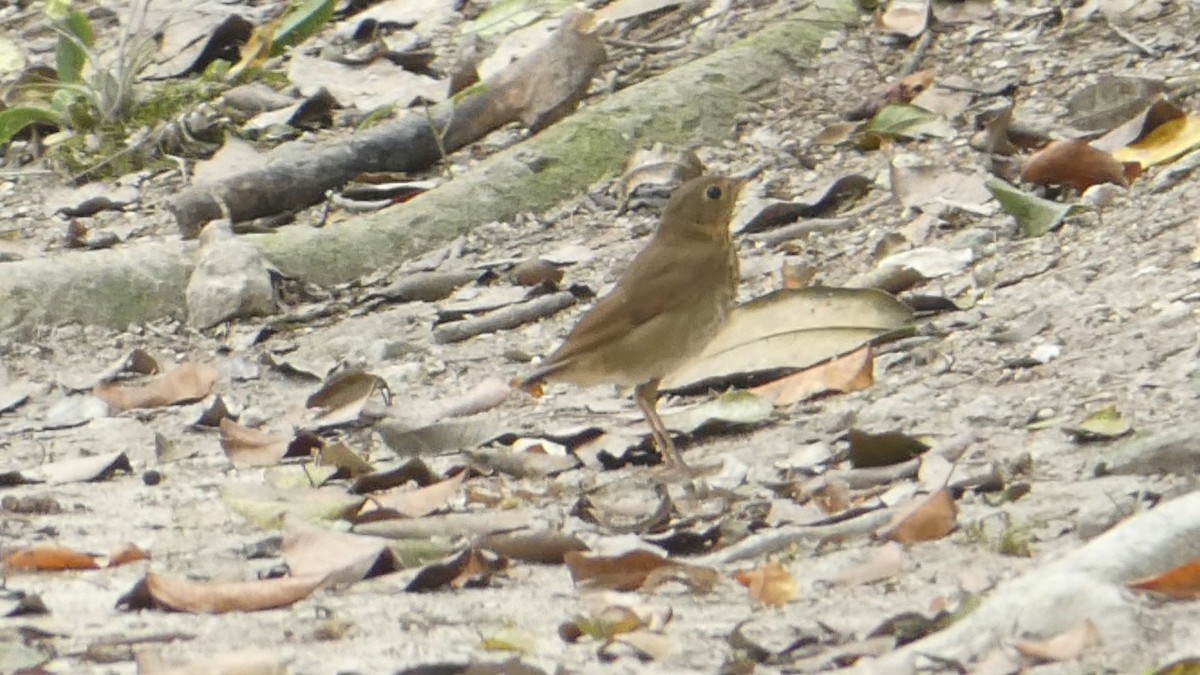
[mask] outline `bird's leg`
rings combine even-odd
[[[636,386],[634,391],[635,399],[646,420],[651,428],[652,437],[658,450],[664,461],[669,466],[690,470],[675,447],[669,431],[666,428],[658,414],[656,408],[659,380],[654,379]]]

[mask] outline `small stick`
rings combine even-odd
[[[575,303],[577,298],[567,290],[537,298],[533,300],[500,309],[481,316],[442,325],[434,329],[434,341],[439,344],[462,341],[478,335],[516,327],[553,314]]]
[[[832,539],[842,539],[852,536],[870,534],[891,520],[893,513],[891,509],[880,509],[853,519],[827,525],[813,526],[791,526],[763,532],[750,536],[734,545],[691,561],[695,564],[703,566],[714,566],[766,555],[785,550],[796,544],[811,541],[820,541]]]

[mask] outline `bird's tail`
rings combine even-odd
[[[534,372],[523,378],[516,378],[511,383],[514,388],[521,390],[537,398],[541,396],[543,392],[542,386],[546,379],[569,364],[569,361],[544,361]]]

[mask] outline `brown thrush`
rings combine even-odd
[[[634,258],[612,291],[587,311],[562,344],[521,385],[527,389],[545,380],[558,380],[584,386],[608,383],[634,387],[635,400],[650,426],[654,441],[665,462],[676,467],[687,469],[655,407],[660,380],[705,347],[730,312],[736,296],[739,266],[730,228],[733,207],[744,180],[717,176],[701,176],[685,183],[673,192],[662,214],[660,226],[648,245]]]

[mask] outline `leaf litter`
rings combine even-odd
[[[1042,222],[1031,229],[1044,236],[1041,242],[1011,243],[1007,223],[981,212],[962,211],[956,204],[946,208],[940,204],[928,230],[930,241],[922,241],[914,245],[929,245],[945,251],[971,250],[974,257],[960,267],[947,266],[947,272],[911,282],[928,284],[926,291],[944,292],[946,297],[960,297],[961,292],[983,301],[974,307],[945,317],[921,317],[921,327],[935,331],[911,342],[885,343],[870,347],[874,385],[833,396],[834,386],[818,398],[803,400],[794,408],[771,411],[773,422],[737,428],[718,434],[698,426],[689,433],[688,457],[713,451],[738,453],[749,466],[749,482],[721,481],[722,490],[734,490],[739,496],[769,490],[776,500],[803,503],[796,506],[813,506],[810,500],[818,498],[796,488],[809,478],[812,468],[795,469],[799,474],[758,470],[777,466],[777,461],[791,456],[799,446],[820,440],[829,446],[816,471],[843,471],[848,444],[842,435],[848,428],[901,429],[907,435],[918,429],[949,433],[965,426],[984,430],[984,447],[973,449],[964,459],[964,467],[956,467],[953,479],[972,470],[971,464],[986,467],[991,460],[999,465],[1017,459],[1013,455],[1018,450],[1032,445],[1040,470],[1050,466],[1053,477],[1039,475],[1037,483],[1047,482],[1047,493],[1093,486],[1106,495],[1123,493],[1130,484],[1104,482],[1114,478],[1067,477],[1063,456],[1084,451],[1066,442],[1069,441],[1059,429],[1025,429],[1026,420],[1066,415],[1065,419],[1078,420],[1107,403],[1113,380],[1102,377],[1105,368],[1117,375],[1117,396],[1130,373],[1144,367],[1148,380],[1128,390],[1164,392],[1163,398],[1150,407],[1138,397],[1119,398],[1116,404],[1129,419],[1137,419],[1139,431],[1170,423],[1168,415],[1173,408],[1167,396],[1178,396],[1180,383],[1170,373],[1174,369],[1185,374],[1180,354],[1163,345],[1179,338],[1179,332],[1169,326],[1146,333],[1144,322],[1157,318],[1156,312],[1166,304],[1191,302],[1184,288],[1171,286],[1178,270],[1163,243],[1175,235],[1169,230],[1153,230],[1159,214],[1137,218],[1139,222],[1151,221],[1148,238],[1129,244],[1108,226],[1130,220],[1130,212],[1117,202],[1098,231],[1089,233],[1074,227],[1079,221],[1058,192],[1041,193],[1039,198],[1054,205],[1050,223]],[[591,543],[596,531],[605,525],[580,524],[557,513],[563,507],[558,496],[573,495],[582,477],[594,475],[596,468],[524,474],[519,478],[461,469],[467,462],[459,452],[497,443],[502,446],[513,438],[533,439],[535,445],[539,434],[534,432],[545,425],[557,428],[590,422],[591,428],[610,433],[617,424],[608,416],[622,406],[607,402],[603,392],[588,393],[595,406],[574,406],[581,399],[552,397],[546,404],[489,394],[481,399],[490,408],[494,404],[502,413],[485,420],[469,418],[458,431],[475,429],[475,433],[455,433],[452,429],[443,438],[429,444],[438,453],[427,457],[433,467],[417,484],[436,485],[436,480],[450,474],[464,477],[461,487],[468,494],[493,495],[496,514],[471,513],[468,504],[456,502],[447,511],[388,524],[414,528],[407,531],[416,540],[433,548],[437,535],[472,536],[479,547],[490,537],[506,536],[501,531],[514,525],[528,527],[530,532],[551,533],[527,556],[550,568],[524,568],[519,562],[510,566],[510,577],[493,583],[497,578],[487,572],[493,564],[470,555],[455,555],[450,561],[430,568],[429,589],[443,603],[454,603],[453,587],[487,585],[486,589],[472,592],[499,594],[514,601],[508,605],[525,607],[529,599],[520,595],[503,595],[534,585],[540,593],[549,588],[563,593],[567,605],[572,601],[569,588],[561,584],[569,574],[556,565],[558,558],[582,549],[573,548],[577,544]],[[444,401],[446,406],[426,420],[404,426],[391,439],[404,439],[403,432],[426,429],[447,429],[448,418],[456,408],[452,403],[457,392],[471,388],[472,384],[497,376],[493,382],[504,383],[517,367],[505,365],[503,357],[511,350],[539,353],[542,341],[551,341],[564,318],[536,322],[489,335],[474,335],[453,347],[438,347],[436,352],[380,359],[367,363],[369,371],[387,382],[393,392],[404,392],[400,397],[406,403],[410,395],[424,401]],[[84,422],[84,427],[58,429],[41,441],[49,444],[36,452],[21,447],[14,457],[15,466],[47,465],[63,458],[105,454],[114,438],[108,425],[115,420],[151,426],[183,447],[197,447],[201,451],[183,453],[186,458],[163,468],[169,475],[175,472],[171,485],[188,499],[204,505],[211,517],[225,512],[206,491],[216,482],[225,482],[217,432],[192,429],[193,417],[183,421],[169,402],[150,408],[134,407],[116,419],[102,416]],[[235,579],[228,569],[219,569],[229,558],[219,554],[213,561],[195,559],[227,545],[232,536],[258,536],[255,527],[287,527],[288,519],[279,515],[292,507],[289,504],[315,490],[312,484],[325,485],[325,494],[346,496],[348,478],[331,481],[313,467],[283,466],[290,471],[291,488],[275,484],[276,498],[267,501],[249,522],[237,516],[207,531],[212,532],[214,545],[190,541],[183,547],[176,542],[172,553],[180,563],[165,562],[164,574],[193,565],[204,567],[206,572],[187,573],[196,579]],[[692,639],[690,631],[699,628],[699,634],[728,633],[731,620],[719,625],[720,618],[697,624],[698,614],[713,616],[712,604],[728,612],[744,611],[753,606],[743,592],[738,597],[739,602],[724,599],[728,580],[703,599],[704,605],[692,605],[689,596],[660,591],[662,596],[682,605],[676,618],[660,626],[652,623],[629,633],[650,636],[626,639],[624,645],[609,644],[604,657],[631,655],[639,658],[661,658],[672,664],[716,664],[699,653],[722,650],[690,650],[689,641]],[[965,551],[995,571],[1012,572],[1009,566],[1019,563],[1006,562],[1004,567],[996,567],[984,550],[973,550],[965,532],[970,525],[957,526],[947,502],[974,518],[990,511],[982,502],[989,494],[982,488],[955,488],[954,498],[935,491],[931,496],[907,496],[922,507],[917,512],[930,508],[925,524],[911,526],[912,535],[889,534],[889,537],[912,536],[915,541],[934,540],[907,550],[921,566],[954,565],[963,560]],[[811,259],[820,278],[838,281],[863,272],[881,235],[878,222],[873,217],[852,219],[859,229],[811,231],[802,238],[784,244],[743,243],[743,260],[766,254]],[[992,327],[993,310],[1018,308],[1028,311],[1029,306],[1047,305],[1055,309],[1055,322],[1048,335],[1063,343],[1075,359],[1079,353],[1094,357],[1065,361],[1063,358],[1039,362],[1023,371],[1008,367],[1009,360],[1002,358],[1011,347],[1006,343],[981,340]],[[756,536],[775,533],[775,529],[832,527],[841,523],[803,525],[797,520],[781,519],[770,525],[754,510],[760,507],[752,500],[741,507],[714,510],[713,520],[705,522],[689,499],[677,498],[669,503],[679,512],[666,515],[663,532],[645,532],[644,538],[706,533],[710,524],[717,534],[702,534],[707,543],[699,551],[721,550],[749,531],[748,542]],[[815,642],[823,647],[812,651],[826,665],[835,657],[835,651],[847,662],[866,654],[879,657],[879,644],[890,645],[899,631],[892,630],[887,637],[868,637],[878,616],[869,619],[846,609],[856,599],[852,586],[830,599],[838,605],[822,604],[825,601],[805,592],[779,610],[823,617],[844,617],[849,626],[834,649],[827,633]],[[294,419],[290,413],[303,408],[304,397],[311,392],[296,389],[292,381],[222,385],[221,396],[230,395],[229,406],[251,428]],[[804,566],[787,565],[806,586],[808,578],[833,578],[824,571],[849,567],[848,563],[863,560],[852,547],[866,544],[866,536],[820,530],[821,545],[793,544],[803,556]],[[331,468],[346,464],[363,477],[386,473],[404,460],[377,448],[378,439],[370,436],[366,426],[371,420],[348,414],[346,422],[335,429],[320,429],[324,442],[332,448],[335,437],[370,463],[331,461]],[[839,112],[842,105],[868,86],[848,90],[828,83],[843,75],[859,84],[875,84],[876,76],[860,67],[843,73],[834,53],[822,64],[821,79],[811,81],[825,85],[804,89],[828,111]],[[617,238],[618,254],[604,247],[588,256],[573,255],[574,261],[563,266],[566,278],[581,279],[599,289],[610,270],[629,258],[624,254],[638,243]],[[877,487],[848,487],[860,484],[831,479],[821,498],[837,506],[829,511],[843,515],[844,524],[861,520],[863,505],[873,504],[871,491]],[[993,16],[975,19],[979,27],[1023,30],[1035,25],[1042,32],[1039,47],[1058,45],[1064,37],[1053,24],[1041,25],[1037,15],[1018,17],[1004,8],[994,9]],[[160,494],[162,489],[143,484],[136,476],[106,475],[115,480],[100,488],[60,483],[68,498],[102,510],[109,507],[93,500],[98,490],[145,490],[146,495]],[[1020,112],[1046,113],[1046,101],[1066,100],[1085,83],[1047,81],[1022,93]],[[888,171],[888,161],[874,162],[878,155],[858,154],[842,146],[817,156],[820,160],[852,166],[861,176],[878,177]],[[555,221],[557,228],[568,229],[570,217],[580,217],[587,228],[603,233],[605,229],[615,229],[608,210],[601,219],[579,216],[595,206],[582,201],[571,216],[555,213],[533,215],[531,218]],[[877,588],[874,597],[890,607],[926,607],[928,599],[907,594],[906,581]],[[926,462],[920,461],[922,471],[934,477],[917,478],[916,468],[911,475],[894,474],[876,486],[911,488],[914,478],[927,488],[945,475],[945,465],[925,467]],[[130,471],[147,469],[154,465],[154,454],[129,437],[122,437],[121,449]],[[553,239],[537,239],[538,233],[521,232],[532,238],[515,249],[504,251],[503,258],[521,260],[562,245]],[[821,125],[820,116],[806,113],[782,122],[786,132],[804,140],[815,135]],[[505,247],[503,236],[485,235],[468,241],[452,263],[459,265],[480,259],[473,247]],[[718,147],[696,149],[703,162],[719,172],[742,160]],[[777,280],[764,274],[750,274],[743,281],[744,298],[761,296],[777,286]],[[18,374],[29,381],[54,381],[33,361],[17,354]],[[769,159],[789,168],[788,171],[767,171],[776,174],[805,172],[792,162],[805,159],[788,154],[792,150],[768,149]],[[817,661],[807,661],[811,653],[785,652],[783,646],[772,653],[795,667],[808,667]],[[1075,546],[1071,534],[1050,534],[1039,544],[1049,551]],[[352,358],[344,347],[328,361],[330,368],[312,367],[319,380]],[[1137,343],[1139,351],[1124,350],[1109,333],[1127,336],[1128,330],[1143,331]],[[274,358],[288,359],[286,347],[273,350],[296,337],[285,335],[266,338]],[[1038,245],[1061,246],[1065,250],[1061,265],[1044,265],[1039,263],[1049,254]],[[36,393],[12,413],[42,412],[44,394]],[[152,344],[157,354],[164,347],[178,350],[179,345],[156,334],[137,338]],[[180,508],[178,532],[194,531],[196,516],[187,508]],[[967,133],[970,119],[957,120],[944,111],[937,112],[949,122],[960,140]],[[908,55],[880,47],[879,54],[884,55],[887,67],[899,68]],[[812,365],[807,358],[781,359],[785,370],[797,370],[800,376]],[[987,50],[1003,33],[976,33],[976,49]],[[864,342],[850,346],[849,340],[842,353],[827,355],[816,363],[833,363],[827,359],[862,353]],[[940,34],[932,54],[945,42],[958,48],[958,27]],[[545,630],[532,629],[538,638],[530,658],[545,659],[545,653],[539,654],[548,634]],[[986,69],[974,73],[977,81],[968,84],[990,92],[989,74]],[[636,211],[619,224],[637,229],[649,221]],[[1131,118],[1137,111],[1123,113],[1096,131],[1097,134],[1113,128]],[[928,144],[935,153],[947,148],[937,139],[906,141],[903,137],[894,142]],[[353,600],[361,600],[371,584],[351,585],[346,591]],[[196,595],[206,603],[230,589],[210,588]],[[1151,278],[1153,292],[1134,289],[1129,279]],[[226,352],[205,346],[187,352],[223,358]],[[573,608],[563,607],[561,612],[543,612],[554,623],[573,614]],[[146,518],[151,509],[128,508],[125,520]],[[340,597],[318,591],[322,605],[329,603],[345,608]],[[1092,302],[1080,302],[1075,295],[1064,301],[1063,284],[1088,297]],[[404,452],[422,447],[412,436],[395,446]],[[1139,179],[1130,186],[1130,200],[1145,199]],[[410,334],[406,321],[397,317],[389,330]],[[905,503],[904,490],[889,494],[885,504]],[[96,534],[121,527],[121,518],[113,518],[107,526],[94,528]],[[1153,355],[1166,364],[1158,367],[1142,361],[1139,354]],[[55,595],[47,595],[50,611],[64,612]],[[592,232],[570,235],[576,241],[598,241]],[[1026,500],[1032,499],[1053,515],[1062,515],[1040,501],[1036,490]],[[104,550],[89,532],[85,550]],[[336,518],[349,518],[347,508],[333,508],[331,515]],[[117,344],[101,349],[101,360],[116,353]],[[1085,339],[1069,323],[1090,327]],[[471,644],[478,636],[458,636],[457,644]],[[581,662],[584,669],[601,656],[589,654]],[[807,191],[792,188],[775,193],[777,195],[803,194]],[[1107,276],[1109,270],[1123,279],[1114,287]],[[1089,659],[1089,654],[1065,652],[1067,658]],[[739,377],[750,371],[732,368],[727,377]],[[314,326],[315,340],[327,339],[320,326]],[[642,473],[646,467],[624,467],[618,471]],[[569,454],[579,447],[577,442],[562,443]],[[972,165],[959,163],[956,171],[968,173]],[[34,486],[16,485],[8,489],[21,491],[37,488]],[[296,611],[303,613],[312,607],[302,600]],[[890,219],[897,214],[890,206],[881,207]],[[654,26],[654,17],[645,21],[640,15],[630,18]],[[1171,471],[1158,479],[1167,484],[1172,482]],[[839,542],[846,550],[828,547],[825,542]],[[157,404],[173,395],[145,399]],[[370,610],[384,613],[395,611],[390,606]],[[488,609],[479,610],[483,616],[500,616]],[[263,376],[280,377],[280,371],[266,371]],[[906,242],[890,253],[904,254]],[[275,474],[263,473],[263,480],[275,481]],[[388,580],[388,574],[373,584],[396,583]],[[810,182],[817,177],[805,173],[801,181]],[[36,575],[20,584],[38,584]],[[1148,98],[1130,108],[1144,109]],[[316,655],[323,647],[319,643],[310,648]],[[968,497],[959,500],[958,491],[966,489]],[[938,541],[936,536],[944,530],[950,533]],[[1097,36],[1084,34],[1083,40],[1096,40]],[[77,368],[74,372],[90,372],[90,367]],[[318,406],[321,410],[337,409],[338,406]],[[1082,271],[1100,264],[1100,271]],[[5,424],[17,416],[6,413]],[[754,453],[739,453],[752,445]],[[21,541],[28,542],[33,535],[24,534]],[[1125,258],[1106,251],[1123,251]],[[716,379],[718,389],[728,382]],[[239,480],[250,476],[239,470]],[[1178,485],[1166,485],[1178,494]],[[1169,214],[1170,204],[1159,207]],[[287,390],[287,397],[272,394]],[[1019,501],[1013,508],[1028,508]],[[355,406],[361,397],[350,397]],[[548,517],[550,526],[538,521]],[[1016,316],[1014,312],[1004,312],[1002,316]],[[1024,52],[1014,58],[1029,58]],[[712,654],[718,661],[724,653]],[[326,656],[328,664],[338,659]],[[1135,257],[1138,267],[1129,266]],[[1130,671],[1147,665],[1144,661]],[[771,265],[772,274],[780,264]],[[736,475],[736,466],[727,470]],[[87,518],[86,513],[71,518]],[[664,642],[673,646],[663,650]],[[1029,275],[1028,270],[1043,270]]]

